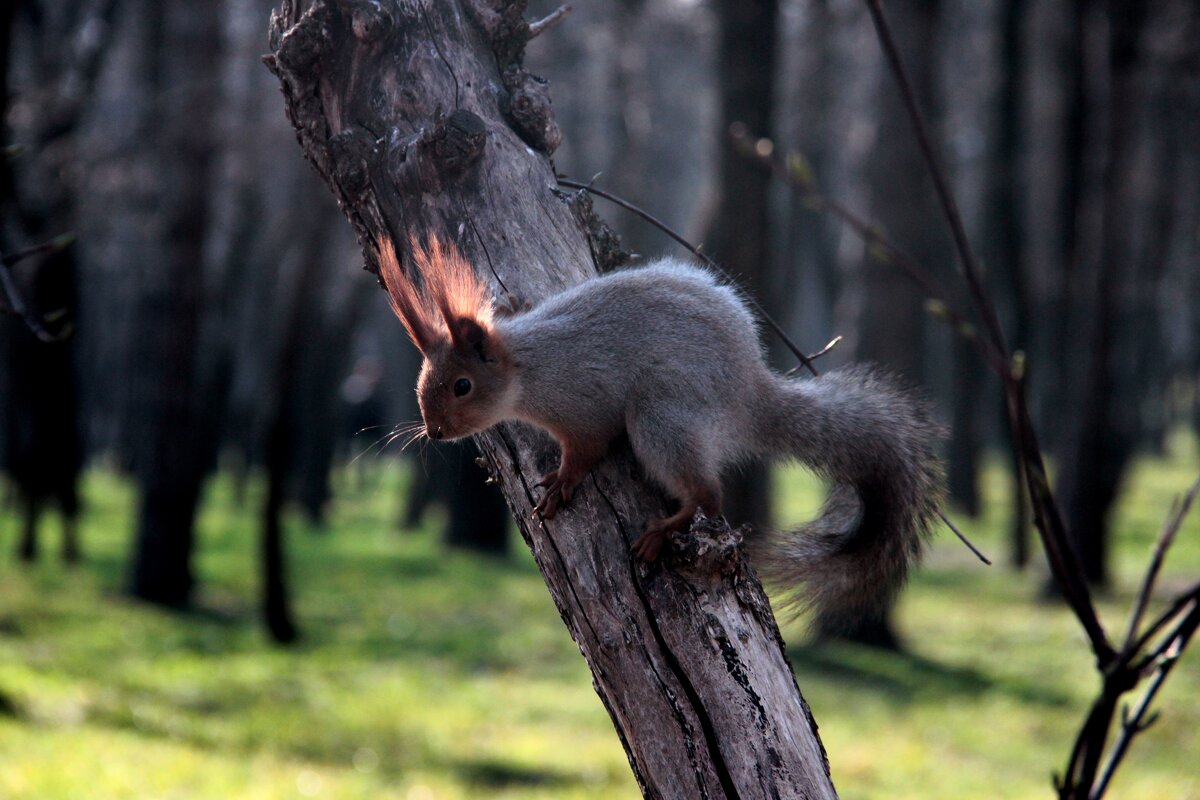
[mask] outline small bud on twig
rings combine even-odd
[[[1027,365],[1027,359],[1024,351],[1018,350],[1013,353],[1011,360],[1011,374],[1014,379],[1020,381],[1024,379]]]

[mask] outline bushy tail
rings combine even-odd
[[[785,603],[794,610],[813,609],[824,626],[846,624],[882,610],[903,584],[910,565],[919,558],[929,529],[943,498],[944,474],[934,448],[944,431],[929,418],[926,405],[899,388],[885,375],[862,366],[832,371],[814,379],[791,380],[778,376],[756,404],[760,445],[766,454],[796,458],[833,484],[820,516],[793,532],[771,532],[757,542],[751,554],[761,577],[769,584],[785,592]]]

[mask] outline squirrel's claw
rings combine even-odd
[[[546,489],[545,493],[534,509],[534,516],[539,515],[548,520],[555,517],[559,509],[570,501],[576,483],[560,475],[559,469],[548,473],[535,486]]]
[[[648,563],[652,563],[656,561],[667,537],[667,529],[651,523],[647,525],[646,529],[640,537],[632,544],[632,551],[639,558]]]

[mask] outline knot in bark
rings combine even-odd
[[[486,140],[486,124],[479,116],[468,110],[459,108],[454,110],[448,117],[438,123],[431,136],[432,152],[447,173],[452,174],[460,172],[479,158],[483,151]]]
[[[332,177],[349,197],[359,198],[368,190],[370,183],[367,159],[373,147],[372,137],[364,129],[351,127],[332,137],[329,143],[329,150],[332,162]]]
[[[510,93],[502,105],[502,111],[515,132],[529,145],[549,155],[553,153],[562,142],[562,134],[553,116],[547,81],[531,74],[518,66],[511,66],[504,72],[504,82]]]
[[[314,6],[298,23],[280,35],[275,55],[277,66],[285,71],[293,81],[301,80],[315,83],[315,74],[308,74],[324,56],[330,45],[330,34],[322,16],[317,13],[318,7]]]
[[[709,518],[697,511],[688,531],[677,535],[673,539],[673,560],[677,570],[685,574],[726,576],[740,571],[742,560],[740,554],[741,545],[748,527],[734,529],[722,518]]]
[[[501,71],[512,65],[519,65],[523,58],[525,46],[532,37],[529,24],[523,17],[529,0],[474,0],[468,6],[477,22],[487,35]]]
[[[393,20],[391,15],[378,0],[343,0],[343,11],[349,15],[351,22],[351,27],[354,37],[365,44],[371,44],[385,37],[391,30],[393,26]]]

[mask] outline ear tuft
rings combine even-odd
[[[428,355],[437,344],[448,339],[456,346],[474,347],[484,359],[483,345],[492,319],[492,308],[486,288],[470,264],[452,244],[443,244],[434,236],[424,247],[415,236],[410,238],[412,261],[408,272],[402,267],[391,239],[382,239],[379,246],[380,274],[386,286],[393,309],[404,325],[411,339],[423,354]],[[421,287],[417,287],[412,274],[414,268],[420,275]]]
[[[405,272],[400,263],[393,242],[387,238],[380,240],[378,253],[380,276],[384,283],[393,310],[404,326],[411,340],[423,355],[427,355],[439,339],[438,328],[437,319],[425,295]]]

